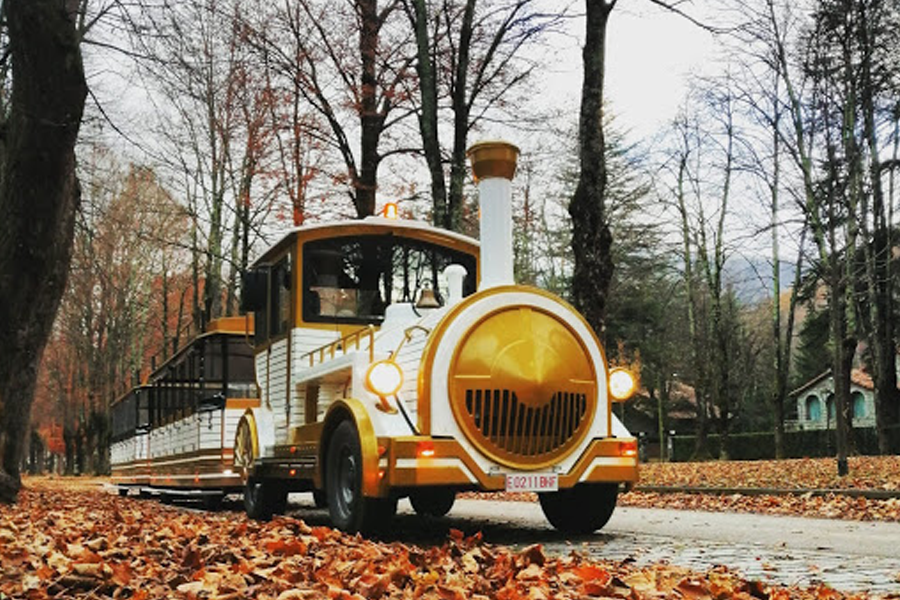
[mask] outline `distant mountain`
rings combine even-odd
[[[725,283],[733,287],[738,299],[744,304],[755,304],[766,298],[771,297],[773,290],[773,283],[771,259],[760,257],[733,256],[725,263]],[[782,292],[793,286],[795,265],[792,261],[781,260],[779,266]]]

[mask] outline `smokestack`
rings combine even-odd
[[[497,286],[514,284],[512,230],[511,189],[511,181],[515,173],[519,149],[511,143],[500,141],[488,141],[475,144],[468,149],[467,154],[472,164],[473,174],[478,187],[480,207],[480,217],[481,279],[479,285],[479,290]]]

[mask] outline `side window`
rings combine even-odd
[[[290,327],[291,265],[290,254],[277,263],[271,270],[269,282],[270,286],[269,303],[269,338],[276,337],[287,333]]]
[[[307,243],[304,247],[304,285],[303,308],[304,320],[317,321],[361,323],[377,322],[383,314],[385,304],[379,293],[378,282],[384,267],[382,239],[369,237],[321,240]]]

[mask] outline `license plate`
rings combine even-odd
[[[533,492],[558,491],[558,475],[554,473],[531,473],[527,474],[506,474],[506,492]]]

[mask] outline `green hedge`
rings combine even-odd
[[[836,453],[835,430],[810,430],[789,432],[785,432],[785,448],[786,458],[823,457],[833,457]],[[775,445],[774,432],[759,432],[755,433],[738,433],[730,434],[728,440],[728,458],[734,460],[762,460],[775,458]],[[875,428],[859,428],[854,430],[857,451],[864,455],[879,455]],[[673,436],[673,461],[688,461],[694,458],[695,436]],[[720,455],[721,435],[708,435],[708,449],[711,456],[716,458]],[[895,452],[900,448],[900,424],[889,427]]]

